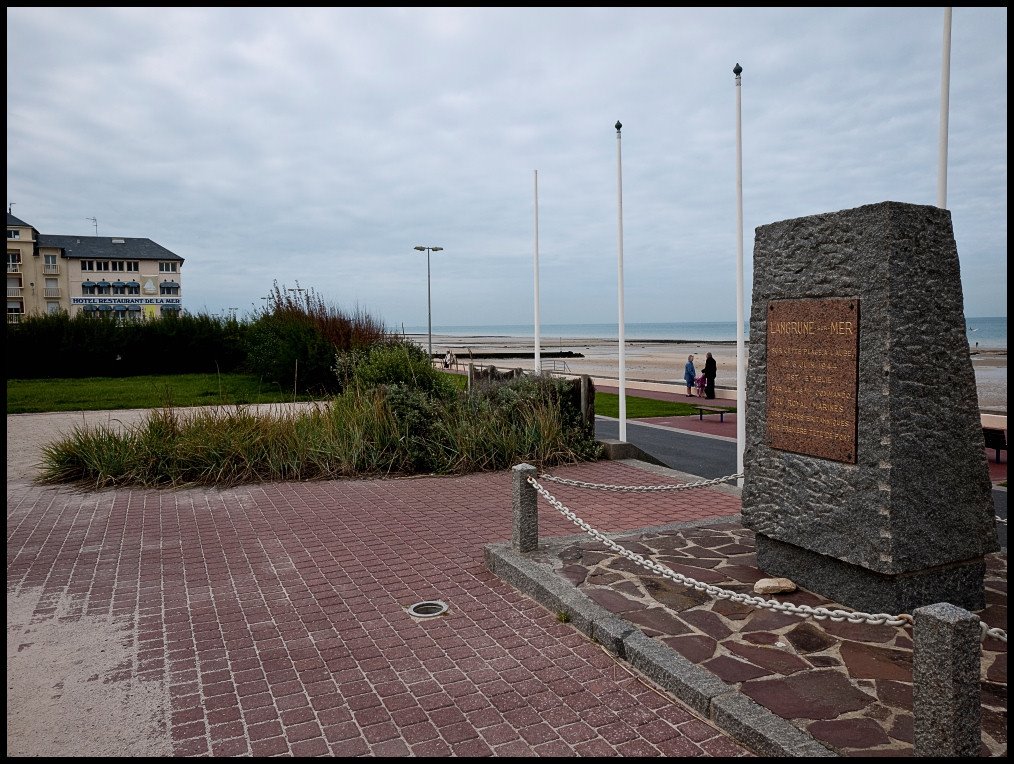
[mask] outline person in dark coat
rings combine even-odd
[[[710,351],[706,355],[706,360],[703,368],[703,372],[706,379],[705,396],[708,399],[715,399],[715,379],[717,375],[717,364]]]

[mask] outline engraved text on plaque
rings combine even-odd
[[[767,321],[767,443],[771,448],[848,463],[856,463],[859,299],[776,299],[769,303]]]

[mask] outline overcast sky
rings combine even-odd
[[[91,235],[112,236],[147,237],[183,257],[183,302],[190,312],[252,311],[273,286],[312,288],[331,304],[368,313],[394,329],[427,324],[427,257],[415,245],[442,246],[431,258],[433,326],[533,323],[534,175],[538,172],[541,320],[546,323],[617,322],[618,200],[616,120],[621,121],[624,301],[626,322],[733,321],[736,316],[736,63],[742,64],[743,238],[749,303],[754,229],[767,223],[887,201],[937,204],[944,8],[375,8],[20,8],[7,6],[7,198],[14,214],[43,233]],[[961,264],[966,316],[1007,315],[1007,8],[958,8],[952,14],[947,192]]]

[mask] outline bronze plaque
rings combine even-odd
[[[769,303],[767,321],[767,444],[772,448],[847,463],[856,463],[859,299],[778,299]]]

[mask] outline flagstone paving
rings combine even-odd
[[[639,627],[645,634],[658,640],[844,756],[911,755],[913,746],[912,693],[912,637],[910,628],[803,618],[708,596],[655,573],[589,539],[566,547],[559,554],[559,572],[597,603]],[[752,596],[754,582],[767,576],[756,568],[752,532],[730,521],[674,531],[641,533],[612,539],[623,547],[688,578]],[[981,673],[983,756],[1006,754],[1006,644],[992,637],[983,641]],[[987,556],[986,608],[977,615],[992,628],[1006,629],[1006,553]],[[843,608],[813,593],[801,589],[789,594],[766,595],[766,599],[813,607]],[[568,500],[578,505],[578,495],[572,491]]]

